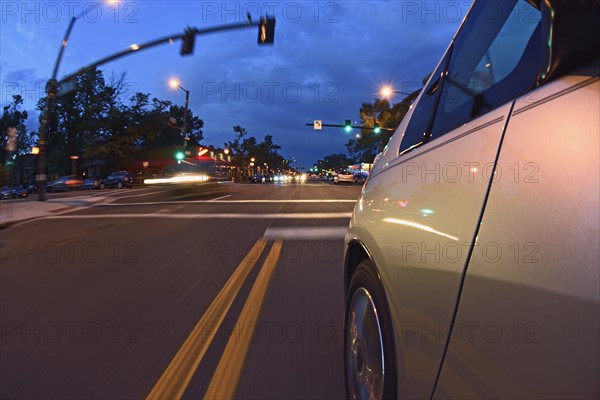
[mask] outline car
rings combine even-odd
[[[17,186],[15,186],[11,191],[11,197],[15,199],[20,198],[24,198],[28,197],[28,193],[29,194],[27,189],[21,185]]]
[[[80,187],[80,190],[85,190],[100,189],[100,179],[96,178],[89,178],[85,179]]]
[[[29,186],[28,184],[27,190],[29,194],[37,193],[38,189],[36,185],[34,184],[30,184]]]
[[[486,1],[476,0],[410,109],[376,160],[355,206],[345,238],[343,287],[345,298],[343,359],[347,398],[537,398],[600,398],[598,355],[600,351],[599,230],[600,67],[598,34],[600,13],[594,1]]]
[[[338,184],[344,183],[352,185],[355,181],[355,177],[353,173],[345,171],[341,171],[337,173],[338,174],[334,177],[334,181],[337,185]]]
[[[264,183],[265,181],[265,177],[261,174],[255,174],[250,177],[250,182],[253,183]]]
[[[365,182],[368,178],[368,174],[366,173],[355,174],[355,183],[359,184],[361,185],[365,183]]]
[[[0,190],[0,199],[4,200],[6,199],[10,199],[11,195],[11,189],[8,187],[7,186],[3,186]]]
[[[70,175],[66,176],[63,176],[58,179],[52,181],[47,184],[46,189],[47,192],[60,192],[64,191],[75,190],[79,188],[82,184],[82,180],[75,175]]]
[[[130,188],[132,187],[133,179],[132,175],[126,171],[117,171],[112,173],[107,177],[101,180],[100,185],[100,189],[111,188],[118,188],[120,189],[125,187]]]

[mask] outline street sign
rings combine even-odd
[[[314,120],[314,126],[313,124],[314,130],[321,130],[322,128],[322,120]]]
[[[76,83],[74,79],[70,80],[68,80],[60,83],[59,87],[58,88],[58,95],[59,97],[67,94],[71,92],[76,89]]]

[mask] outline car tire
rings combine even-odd
[[[117,188],[120,189],[124,188],[123,187],[123,183],[122,182],[118,182],[117,184]]]
[[[377,275],[374,265],[368,260],[364,260],[358,266],[352,276],[347,293],[344,329],[344,371],[346,391],[346,398],[355,399],[393,399],[397,397],[396,378],[396,356],[394,348],[394,337],[386,298]]]

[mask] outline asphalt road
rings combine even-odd
[[[1,232],[0,295],[0,397],[13,399],[198,398],[232,398],[305,399],[344,398],[342,347],[343,302],[342,283],[343,235],[361,187],[318,184],[227,184],[175,190],[169,187],[139,188],[76,194],[106,196],[108,201],[96,206],[15,225]]]

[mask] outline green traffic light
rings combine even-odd
[[[373,131],[374,131],[375,134],[379,134],[381,130],[380,126],[377,124],[376,124]]]
[[[181,161],[182,160],[184,159],[184,153],[180,151],[178,152],[177,152],[175,156],[177,160]]]
[[[351,120],[345,120],[345,124],[344,122],[345,127],[344,128],[347,133],[350,133],[352,129],[351,122]]]

